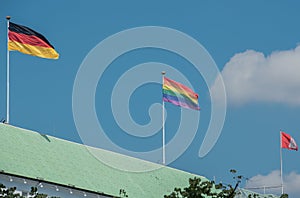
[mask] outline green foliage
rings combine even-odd
[[[29,194],[32,196],[34,197],[32,198],[46,198],[49,196],[46,194],[38,193],[38,191],[37,187],[31,187],[31,190]],[[60,198],[58,197],[52,197],[54,196],[50,197],[51,198]]]
[[[7,188],[2,184],[0,184],[0,198],[24,198],[26,197],[19,195],[21,194],[14,192],[16,191],[16,187]],[[38,191],[37,187],[31,187],[30,196],[31,194],[32,198],[46,198],[49,196],[46,194],[42,194],[38,193]],[[58,197],[49,197],[52,198],[60,198]]]
[[[208,196],[212,198],[218,198],[233,197],[235,194],[234,190],[236,190],[230,186],[226,186],[222,184],[216,184],[212,181],[208,181],[208,180],[203,181],[199,178],[195,177],[196,178],[190,178],[189,181],[189,187],[187,187],[183,189],[179,188],[175,188],[173,192],[169,195],[165,195],[164,198],[205,198]],[[216,192],[215,189],[219,189]]]
[[[22,198],[24,197],[19,194],[17,194],[15,193],[16,187],[7,188],[2,184],[0,184],[0,197],[11,198]]]
[[[128,196],[125,190],[124,189],[120,189],[119,193],[120,197],[124,198],[122,197],[128,197]]]
[[[279,197],[282,198],[288,198],[288,194],[283,194]]]
[[[164,198],[208,198],[206,197],[215,198],[233,198],[237,194],[236,190],[244,178],[242,175],[236,175],[237,171],[231,168],[230,173],[234,174],[233,178],[235,181],[235,185],[234,187],[230,184],[225,185],[221,183],[217,184],[214,183],[214,181],[207,181],[209,180],[202,181],[201,178],[194,177],[189,179],[189,186],[185,188],[181,189],[176,187],[173,192],[169,195],[164,195]],[[253,193],[255,194],[252,194],[248,195],[248,198],[263,198],[257,194]],[[279,198],[288,198],[288,194],[284,194]]]
[[[222,183],[216,184],[212,181],[204,180],[206,181],[201,181],[201,178],[196,177],[192,179],[190,177],[189,182],[189,187],[187,187],[183,189],[179,188],[175,188],[173,192],[169,195],[165,195],[164,198],[204,198],[208,197],[215,198],[233,198],[236,194],[236,190],[238,186],[243,178],[243,176],[239,175],[233,177],[236,182],[235,186],[230,185],[223,185]],[[231,168],[230,172],[235,175],[237,171]]]
[[[261,197],[260,195],[253,193],[255,194],[252,194],[248,195],[248,198],[269,198],[264,196],[265,197]],[[279,197],[282,198],[288,198],[288,194],[283,194]]]

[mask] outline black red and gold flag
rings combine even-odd
[[[41,34],[25,26],[20,25],[10,22],[9,21],[8,42],[8,50],[13,51],[15,50],[27,54],[44,58],[54,59],[58,59],[59,55],[54,48],[46,38]]]

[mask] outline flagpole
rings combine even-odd
[[[282,195],[284,193],[283,180],[283,172],[282,168],[283,170],[282,159],[282,140],[281,129],[280,132],[280,171],[281,183],[281,187]]]
[[[165,164],[165,132],[164,113],[165,108],[164,105],[164,100],[162,100],[162,162],[164,166]],[[162,76],[162,82],[164,85],[164,75],[167,73],[164,71],[161,72]]]
[[[9,71],[10,67],[9,68],[10,62],[9,52],[8,48],[9,36],[8,37],[9,28],[10,16],[6,16],[7,22],[7,108],[6,123],[9,123],[9,118],[10,120],[9,116],[10,108],[9,109],[10,101],[10,88],[9,84],[10,78],[9,80],[10,75]]]

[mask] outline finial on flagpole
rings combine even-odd
[[[162,71],[161,74],[164,75],[167,73],[164,71]]]
[[[6,16],[6,19],[9,20],[12,18],[10,16]]]

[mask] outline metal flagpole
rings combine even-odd
[[[282,168],[283,170],[282,159],[282,140],[281,129],[280,132],[280,173],[281,181],[281,185],[282,195],[284,193],[283,182],[283,173]]]
[[[9,110],[10,100],[10,92],[8,91],[10,91],[9,87],[10,89],[9,83],[10,79],[8,78],[10,77],[9,72],[9,63],[10,63],[8,46],[9,38],[8,34],[9,30],[9,22],[11,17],[10,16],[6,16],[7,22],[7,109],[6,122],[9,123],[9,116],[10,108]]]
[[[164,166],[165,164],[165,126],[164,119],[165,121],[164,116],[164,100],[162,100],[162,162]],[[164,71],[162,71],[162,82],[164,85],[164,75],[167,73]]]

